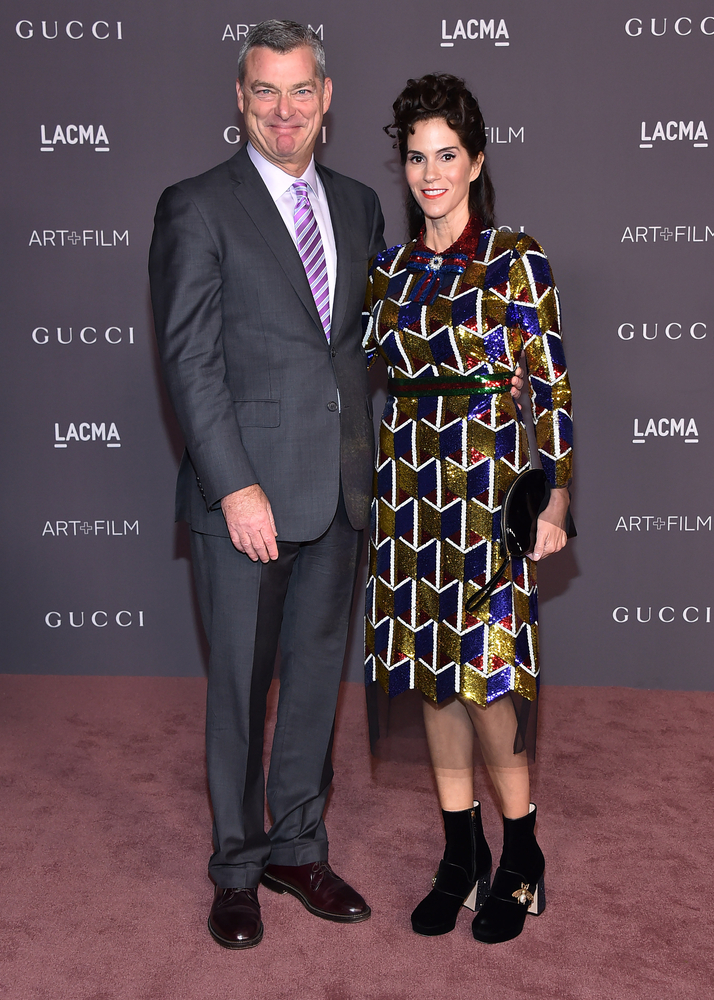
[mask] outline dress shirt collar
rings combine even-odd
[[[258,171],[272,198],[275,202],[284,195],[296,181],[303,180],[308,184],[313,194],[320,197],[320,188],[315,163],[313,155],[308,166],[300,178],[287,173],[277,166],[266,159],[249,141],[247,147],[248,156]]]

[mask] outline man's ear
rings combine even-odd
[[[322,111],[324,115],[330,107],[332,95],[332,82],[331,78],[326,77],[323,86],[323,90]]]
[[[242,113],[244,109],[244,97],[240,82],[239,80],[236,80],[236,85],[237,103],[239,111]]]

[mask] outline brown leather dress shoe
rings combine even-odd
[[[367,919],[372,912],[361,895],[334,873],[327,862],[316,862],[297,866],[268,865],[262,877],[262,883],[268,888],[279,893],[290,893],[300,900],[309,912],[320,917],[339,922],[357,922]]]
[[[263,936],[263,926],[256,888],[229,888],[223,889],[216,887],[214,898],[208,921],[208,928],[213,938],[221,945],[227,948],[238,949],[250,948],[258,944]]]

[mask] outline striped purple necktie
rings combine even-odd
[[[291,185],[297,197],[294,213],[294,222],[298,249],[328,342],[330,338],[330,308],[328,275],[323,245],[318,225],[308,195],[308,184],[302,180]]]

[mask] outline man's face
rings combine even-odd
[[[308,46],[301,46],[283,55],[265,47],[254,47],[247,55],[243,85],[237,83],[238,106],[244,117],[248,137],[256,149],[268,160],[294,176],[300,176],[308,165],[321,128],[323,116],[331,104],[332,82],[326,77],[324,85],[320,83],[314,55]]]

